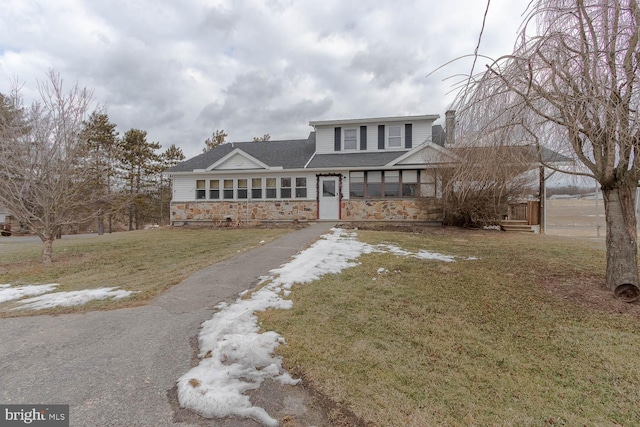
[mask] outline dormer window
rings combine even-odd
[[[388,148],[402,148],[402,139],[401,126],[388,126]]]
[[[357,129],[345,129],[344,132],[344,150],[356,150],[357,148]]]

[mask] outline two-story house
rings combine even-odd
[[[231,221],[235,222],[336,220],[347,221],[412,221],[416,222],[440,220],[442,214],[426,208],[439,197],[439,170],[455,161],[456,156],[445,147],[442,127],[433,124],[439,115],[412,116],[313,121],[309,123],[314,129],[306,139],[257,142],[226,143],[182,163],[166,171],[173,181],[173,192],[171,206],[171,224]]]

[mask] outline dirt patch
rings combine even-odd
[[[541,282],[541,286],[548,292],[554,296],[572,304],[577,304],[592,309],[604,311],[611,313],[632,315],[640,320],[640,305],[638,302],[628,303],[616,299],[612,291],[606,288],[600,278],[577,278],[568,280],[566,279],[558,280],[554,278],[550,278]]]

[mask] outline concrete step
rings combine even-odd
[[[529,225],[526,220],[504,220],[500,222],[501,230],[508,232],[529,232],[533,233],[534,232],[533,228]]]

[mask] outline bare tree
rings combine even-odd
[[[269,141],[271,137],[270,134],[267,133],[260,137],[253,137],[253,142],[264,142]]]
[[[640,41],[640,9],[636,0],[537,0],[531,6],[512,54],[501,58],[489,65],[487,71],[476,77],[461,92],[457,102],[458,120],[464,127],[489,134],[503,128],[517,128],[527,143],[548,146],[565,155],[572,157],[581,168],[563,171],[569,173],[590,176],[600,184],[604,196],[607,234],[606,241],[607,253],[606,284],[612,290],[623,284],[639,285],[637,258],[637,240],[635,204],[640,162],[640,93],[639,89]]]
[[[203,152],[209,151],[217,146],[226,142],[226,138],[229,135],[225,133],[224,130],[216,130],[209,139],[208,137],[204,142],[205,144],[205,148],[203,148]]]
[[[32,104],[30,108],[20,109],[20,119],[0,128],[0,201],[23,226],[38,236],[43,242],[42,263],[51,263],[53,241],[65,225],[86,221],[95,215],[86,206],[91,206],[93,194],[87,179],[86,145],[80,136],[84,117],[92,103],[92,92],[74,85],[69,91],[64,91],[62,79],[55,72],[49,72],[47,82],[38,85],[41,100]],[[20,99],[17,95],[13,105],[20,105]]]

